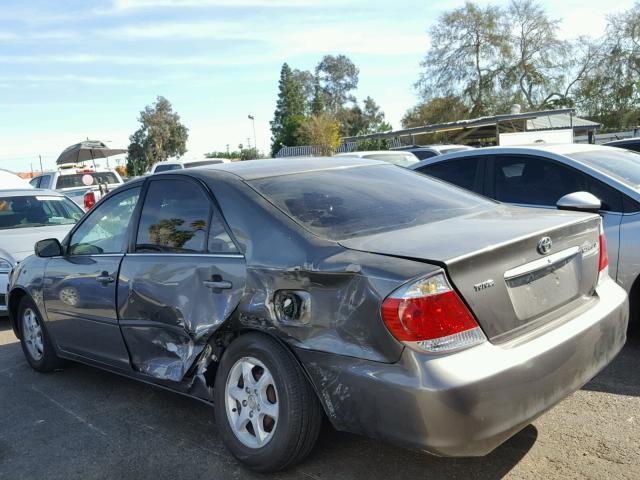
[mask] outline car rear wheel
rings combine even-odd
[[[295,358],[284,346],[264,334],[249,333],[232,342],[223,355],[217,371],[214,392],[216,422],[225,446],[241,462],[253,470],[264,472],[278,471],[296,464],[308,455],[316,441],[322,421],[321,407],[315,394]]]
[[[18,318],[20,329],[21,345],[27,361],[33,369],[42,372],[49,372],[61,368],[63,364],[61,359],[57,355],[45,327],[43,320],[32,300],[25,296],[20,303],[18,311]]]

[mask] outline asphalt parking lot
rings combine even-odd
[[[73,365],[62,372],[39,374],[31,370],[23,359],[22,352],[5,319],[0,319],[0,478],[94,479],[181,478],[241,479],[264,478],[293,479],[490,478],[640,478],[640,338],[635,334],[614,362],[589,384],[522,431],[487,457],[467,459],[444,459],[404,450],[379,442],[325,428],[314,451],[306,461],[291,471],[269,476],[255,474],[240,467],[224,449],[218,436],[210,407],[185,397],[85,366]]]

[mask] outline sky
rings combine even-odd
[[[87,138],[103,140],[115,148],[126,148],[131,134],[137,129],[139,112],[161,95],[169,99],[189,130],[186,159],[201,158],[205,152],[254,144],[252,124],[247,115],[254,115],[257,148],[268,153],[270,144],[269,124],[275,107],[279,74],[283,61],[295,68],[312,70],[325,54],[346,54],[360,70],[357,98],[372,97],[381,106],[391,124],[398,129],[404,112],[418,101],[413,85],[421,72],[419,64],[429,45],[427,30],[443,12],[462,5],[464,0],[32,0],[0,0],[0,167],[20,172],[39,168],[39,156],[45,169],[53,167],[62,149]],[[634,0],[619,0],[609,3],[598,0],[542,0],[549,15],[562,20],[560,34],[564,38],[603,34],[607,15],[631,8]],[[482,0],[477,3],[507,4]]]

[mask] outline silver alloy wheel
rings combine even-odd
[[[24,311],[22,321],[22,333],[28,351],[33,360],[38,361],[43,357],[43,337],[40,322],[35,312],[30,308],[26,308]]]
[[[225,408],[231,429],[240,442],[246,446],[255,449],[263,447],[272,439],[276,429],[279,412],[278,392],[272,374],[262,362],[252,357],[241,357],[233,366],[228,374],[225,389]]]

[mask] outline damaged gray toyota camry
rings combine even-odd
[[[442,456],[474,456],[487,454],[545,411],[587,382],[612,360],[624,345],[628,318],[626,293],[607,276],[607,251],[598,215],[505,206],[442,182],[381,162],[355,158],[305,159],[244,162],[156,175],[133,181],[110,193],[86,215],[61,243],[54,239],[38,242],[35,254],[19,264],[11,274],[8,302],[12,324],[30,366],[43,373],[61,368],[64,360],[79,361],[179,392],[211,404],[220,436],[232,455],[257,471],[276,471],[300,462],[311,450],[325,415],[334,427]]]

